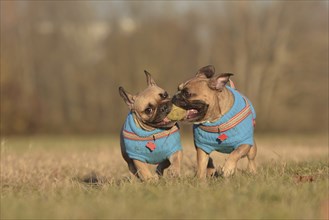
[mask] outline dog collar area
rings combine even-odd
[[[218,125],[212,126],[200,125],[199,128],[207,132],[216,133],[224,132],[231,129],[236,126],[251,114],[252,114],[252,109],[251,111],[250,105],[248,101],[244,96],[243,98],[246,104],[246,106],[239,112],[229,120],[226,122]]]
[[[179,129],[177,125],[176,125],[171,128],[172,129],[166,130],[165,130],[161,132],[147,136],[143,137],[142,136],[138,136],[136,133],[125,130],[122,131],[123,135],[124,138],[132,140],[141,141],[152,141],[163,138],[169,136],[174,133],[175,133],[180,130]]]

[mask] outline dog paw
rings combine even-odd
[[[169,168],[167,172],[167,176],[170,178],[179,178],[180,176],[180,170],[178,169],[173,168]]]
[[[206,173],[207,178],[216,178],[220,176],[220,172],[219,172],[214,168],[207,168],[207,175]]]
[[[223,177],[228,177],[232,176],[235,172],[236,168],[236,162],[232,161],[226,161],[226,162],[222,169],[222,173]]]
[[[253,174],[253,175],[257,174],[257,170],[256,165],[254,162],[249,162],[248,167],[248,169],[247,169],[249,173]]]
[[[159,181],[159,177],[156,175],[152,175],[151,177],[145,178],[144,177],[143,182],[152,183],[157,183]]]

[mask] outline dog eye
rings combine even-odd
[[[148,115],[150,115],[153,111],[153,109],[149,107],[145,109],[144,112]]]
[[[191,96],[191,92],[190,94],[187,90],[183,90],[182,93],[182,95],[186,98],[190,98]]]

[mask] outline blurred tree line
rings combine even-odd
[[[239,90],[248,96],[254,104],[257,112],[257,130],[269,132],[311,132],[328,131],[328,1],[247,1],[191,2],[107,1],[1,1],[1,134],[72,133],[107,133],[118,132],[124,120],[128,110],[118,94],[120,84],[131,93],[136,93],[145,87],[144,68],[152,73],[158,84],[173,94],[178,84],[194,75],[198,68],[212,63],[218,72],[231,72],[235,74],[233,78]]]

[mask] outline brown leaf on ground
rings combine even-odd
[[[295,183],[299,183],[312,182],[316,180],[316,177],[312,175],[301,175],[297,174],[293,176],[293,179]]]

